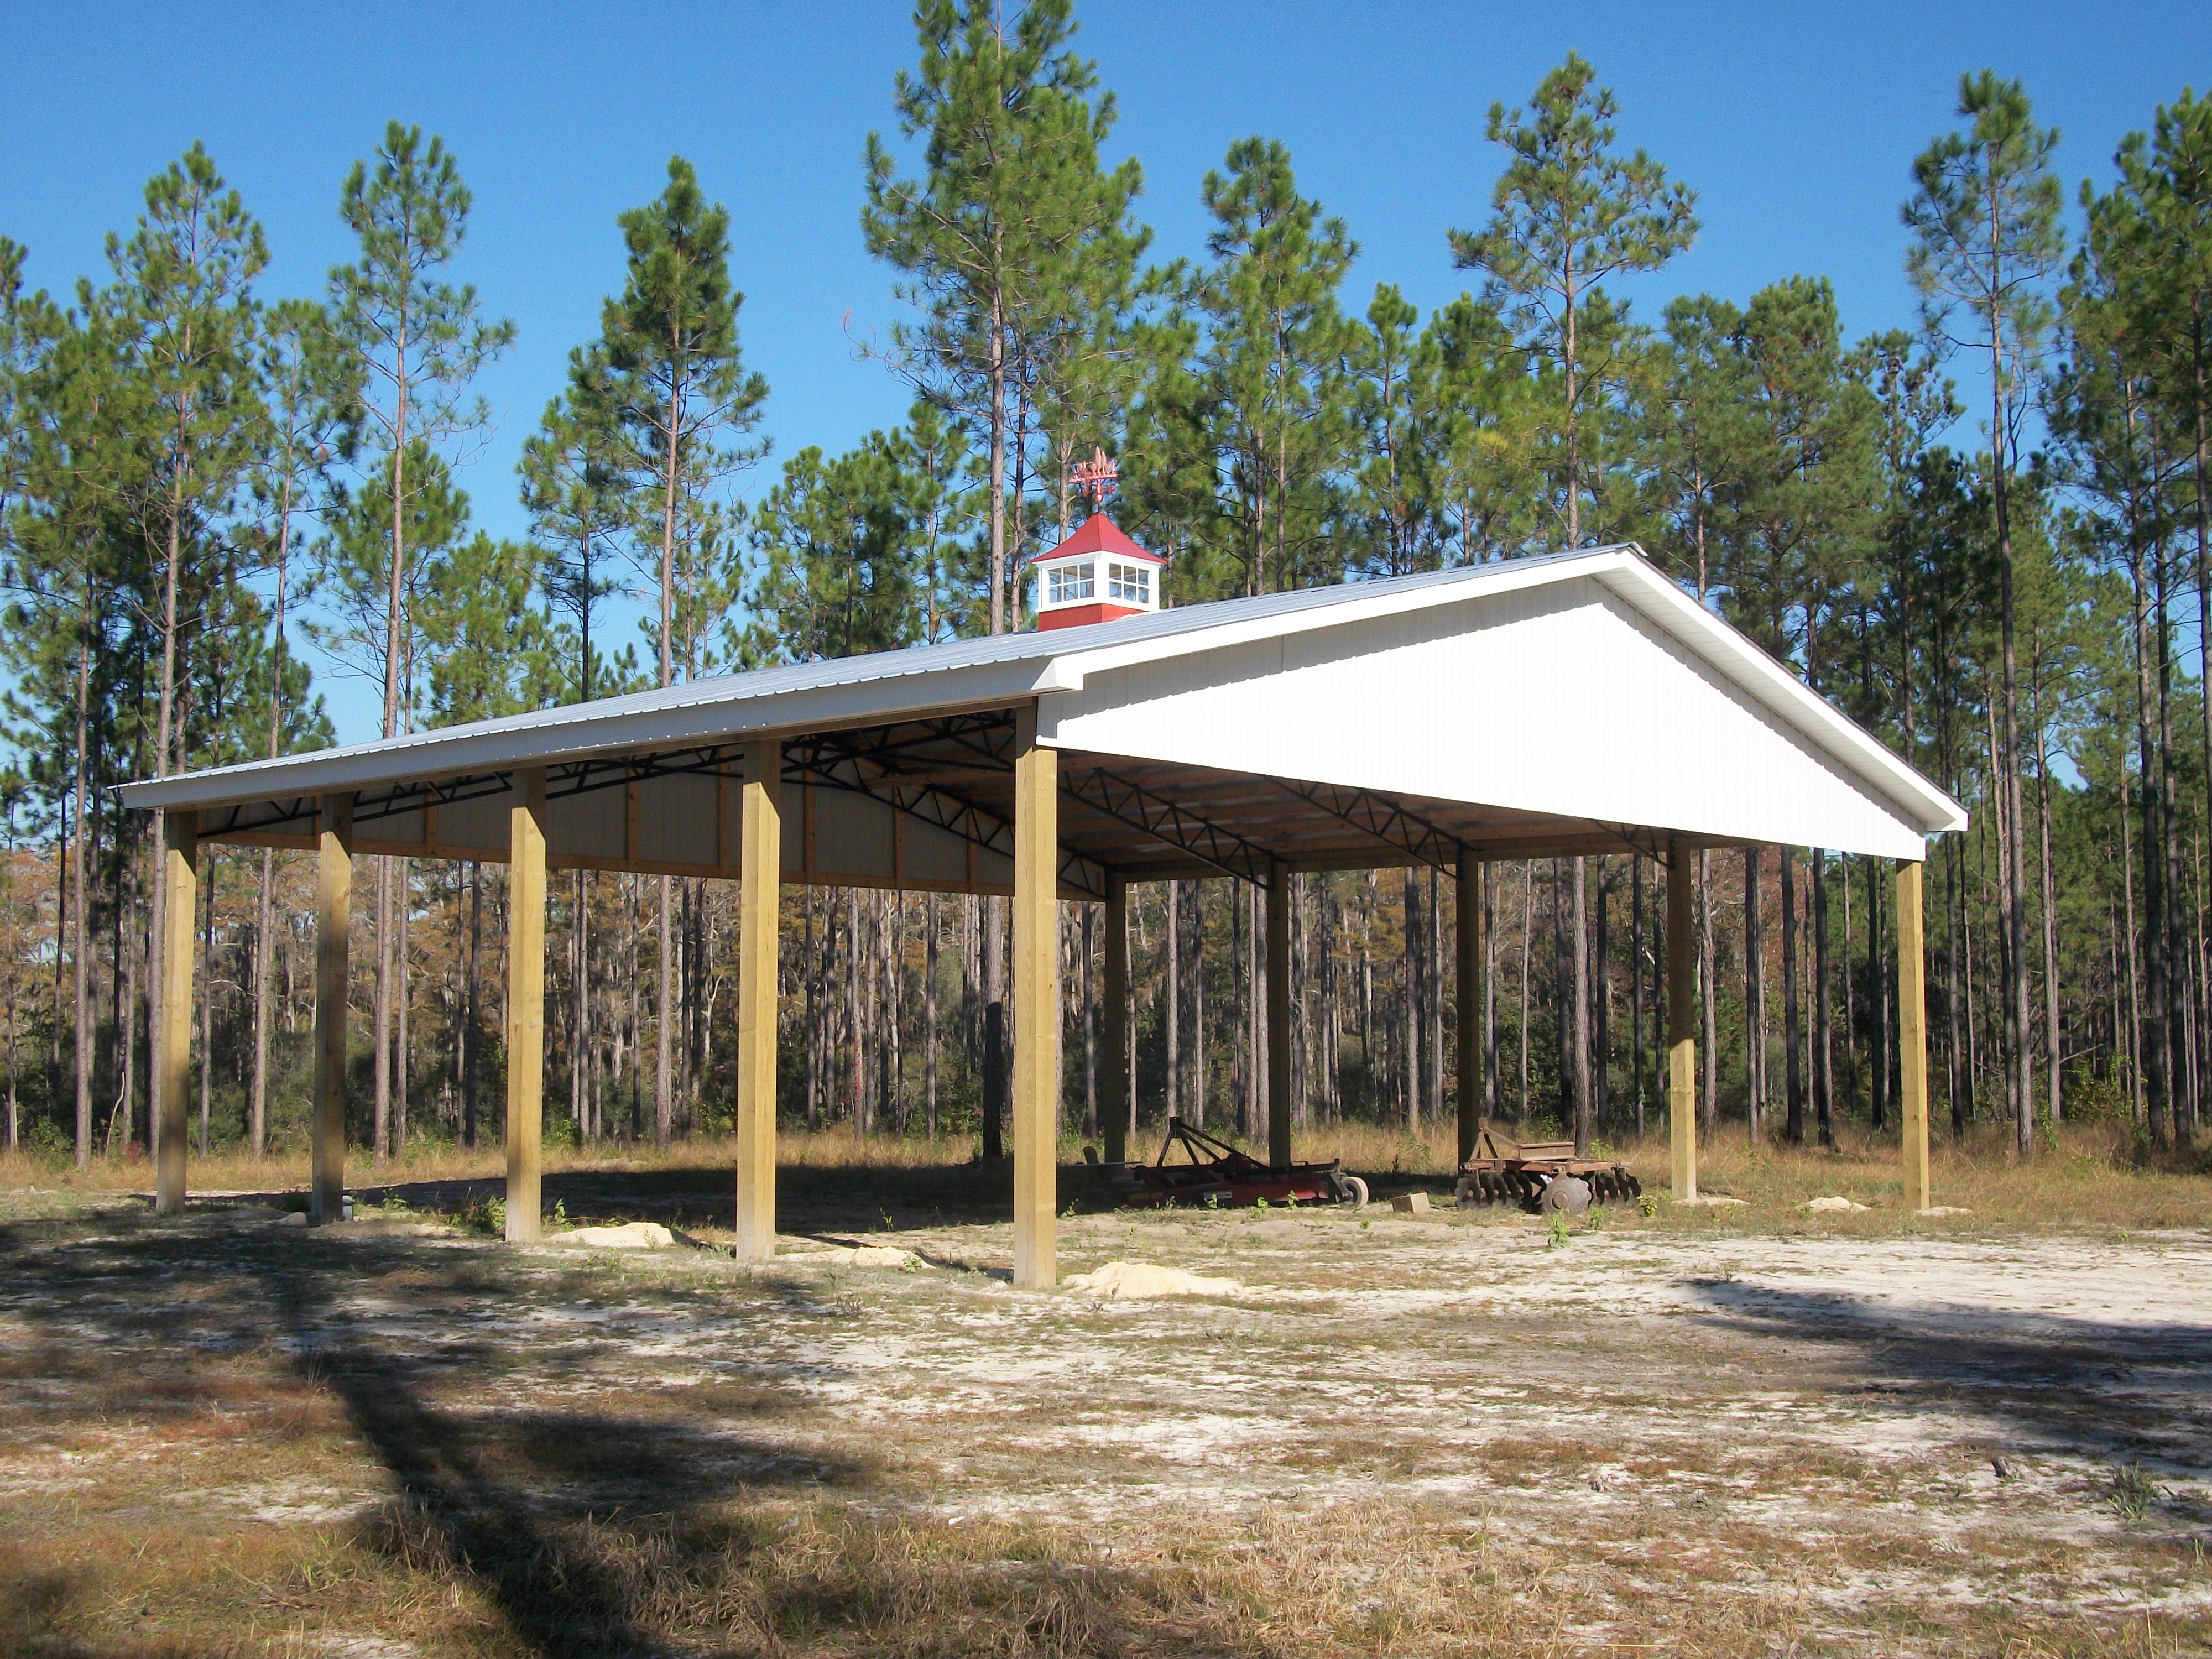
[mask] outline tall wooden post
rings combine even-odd
[[[1930,1207],[1930,1183],[1928,1075],[1923,944],[1923,863],[1899,860],[1896,871],[1898,976],[1899,1017],[1902,1154],[1905,1207],[1915,1213]]]
[[[544,1021],[544,997],[546,897],[546,772],[542,767],[521,770],[516,779],[522,798],[510,813],[510,873],[505,1142],[507,1160],[506,1238],[509,1243],[535,1243],[541,1232],[541,1174]]]
[[[314,1077],[310,1127],[311,1151],[310,1224],[319,1225],[341,1218],[345,1155],[352,865],[352,795],[328,795],[321,801],[318,860]]]
[[[1462,1164],[1473,1155],[1481,1115],[1484,1055],[1486,957],[1481,930],[1480,864],[1469,850],[1461,849],[1456,869],[1457,1089],[1457,1155]]]
[[[1678,841],[1671,841],[1668,858],[1667,965],[1668,1054],[1668,1086],[1672,1197],[1678,1201],[1693,1200],[1698,1197],[1696,1127],[1696,986],[1690,850]]]
[[[768,741],[748,744],[741,801],[739,859],[739,966],[738,999],[736,1228],[735,1256],[740,1261],[767,1261],[774,1255],[775,1227],[777,1012],[781,848],[781,786],[782,756],[781,743]]]
[[[162,814],[165,895],[161,1049],[155,1070],[156,1212],[166,1216],[182,1213],[186,1188],[187,1103],[192,1014],[194,935],[197,910],[197,813],[192,810],[170,808]]]
[[[1055,1223],[1060,1060],[1059,961],[1057,918],[1057,769],[1055,751],[1037,744],[1034,708],[1018,714],[1015,767],[1013,939],[1014,1065],[1012,1109],[1014,1151],[1014,1285],[1019,1289],[1049,1290],[1056,1281]]]
[[[1109,872],[1107,879],[1103,983],[1106,1098],[1102,1103],[1105,1161],[1112,1164],[1127,1161],[1128,1152],[1131,1061],[1127,879],[1119,872]]]

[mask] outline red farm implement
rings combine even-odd
[[[1336,1202],[1364,1205],[1368,1191],[1362,1178],[1345,1173],[1340,1162],[1292,1164],[1281,1168],[1271,1166],[1171,1116],[1158,1160],[1133,1170],[1139,1186],[1123,1200],[1131,1206],[1156,1206],[1181,1202],[1243,1205],[1255,1203]],[[1183,1156],[1180,1161],[1172,1158],[1179,1148]]]

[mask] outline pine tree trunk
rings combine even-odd
[[[73,802],[75,836],[64,830],[70,877],[69,903],[63,904],[58,884],[57,946],[57,986],[61,951],[62,909],[69,910],[75,933],[72,955],[76,1163],[80,1170],[89,1169],[92,1136],[92,1023],[88,980],[90,951],[84,853],[88,811],[88,736],[89,681],[89,641],[81,635],[78,653]],[[88,577],[85,626],[89,629],[92,596]],[[57,1019],[55,1041],[58,1043],[59,1023]]]
[[[396,1039],[392,1079],[392,1156],[404,1154],[407,1133],[408,1082],[410,1066],[411,957],[408,939],[411,896],[410,861],[403,858],[392,860],[395,890],[395,950],[397,968],[395,1034]]]
[[[1719,1046],[1717,1037],[1717,981],[1711,888],[1711,855],[1709,850],[1699,850],[1698,867],[1698,930],[1699,953],[1698,989],[1700,1009],[1700,1095],[1698,1109],[1700,1133],[1708,1137],[1715,1133],[1717,1120]]]
[[[1595,960],[1593,979],[1595,1055],[1591,1082],[1593,1134],[1606,1134],[1613,1129],[1608,1113],[1608,1088],[1611,1053],[1609,1032],[1609,974],[1608,902],[1607,858],[1601,854],[1595,860]]]
[[[1421,1047],[1419,1009],[1420,967],[1425,955],[1422,944],[1418,882],[1413,870],[1402,871],[1403,960],[1401,1103],[1402,1120],[1408,1133],[1418,1137],[1421,1126]]]
[[[1572,896],[1574,1116],[1573,1135],[1578,1158],[1589,1158],[1593,1137],[1590,1052],[1590,971],[1587,908],[1586,860],[1579,854],[1572,860]]]
[[[1793,1145],[1802,1145],[1804,1136],[1805,1083],[1801,1042],[1801,1020],[1798,993],[1796,887],[1793,848],[1785,845],[1779,849],[1781,917],[1781,972],[1783,979],[1786,1104],[1785,1138]]]
[[[1644,860],[1640,852],[1631,855],[1632,916],[1630,941],[1632,1038],[1631,1077],[1637,1138],[1642,1139],[1646,1123],[1646,1084],[1644,931]]]
[[[1518,1061],[1519,1079],[1516,1127],[1524,1131],[1528,1121],[1530,1081],[1529,1033],[1531,956],[1533,933],[1533,860],[1523,860],[1523,907],[1519,988],[1518,1030]]]
[[[1811,853],[1812,946],[1813,1003],[1814,1048],[1813,1079],[1820,1146],[1832,1151],[1836,1146],[1831,1006],[1832,979],[1826,856],[1824,849],[1814,848]]]
[[[1565,862],[1556,858],[1552,860],[1551,896],[1553,959],[1552,982],[1558,1074],[1557,1080],[1559,1121],[1570,1137],[1573,1137],[1578,1112],[1575,1079],[1574,1030],[1572,988],[1574,946],[1570,939]]]
[[[925,1121],[927,1138],[933,1146],[939,1133],[938,1102],[938,1042],[937,981],[939,949],[938,897],[933,892],[925,897],[926,934],[923,996],[923,1058]]]
[[[204,898],[202,903],[200,1020],[198,1157],[204,1159],[208,1155],[212,1086],[213,1028],[216,906],[217,869],[216,858],[211,854],[207,861]]]
[[[2051,809],[2049,786],[2049,756],[2039,745],[2038,778],[2041,872],[2041,916],[2044,947],[2045,1023],[2047,1078],[2047,1112],[2053,1126],[2063,1121],[2062,1087],[2063,1050],[2055,869],[2051,828]]]
[[[1747,1133],[1751,1146],[1761,1146],[1766,1134],[1768,1044],[1759,848],[1747,846],[1743,854],[1743,901],[1745,921],[1745,969],[1746,972]]]
[[[1181,958],[1182,951],[1180,893],[1182,884],[1178,879],[1164,883],[1164,1038],[1165,1057],[1164,1087],[1165,1113],[1171,1119],[1183,1115],[1181,1098],[1182,1012]]]

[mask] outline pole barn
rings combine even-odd
[[[1668,1095],[1674,1195],[1697,1195],[1696,1063],[1690,867],[1698,848],[1781,844],[1883,857],[1896,862],[1905,1198],[1929,1206],[1921,870],[1928,836],[1966,827],[1960,806],[1626,545],[1126,616],[1108,621],[743,673],[487,722],[125,786],[125,805],[162,812],[169,934],[155,1110],[159,1209],[183,1207],[196,848],[209,842],[318,851],[320,864],[311,1219],[334,1219],[343,1182],[347,960],[353,858],[362,854],[511,863],[507,1234],[519,1243],[538,1235],[546,870],[578,868],[732,878],[741,883],[736,1121],[737,1254],[764,1260],[774,1243],[779,885],[807,883],[1012,897],[1016,1285],[1053,1285],[1059,1059],[1057,902],[1105,902],[1110,1098],[1127,1087],[1126,897],[1129,883],[1224,874],[1267,889],[1268,1133],[1273,1162],[1290,1161],[1289,873],[1425,865],[1470,884],[1483,861],[1638,851],[1668,866]],[[1477,1006],[1479,905],[1460,904],[1460,1006]],[[1458,1099],[1462,1148],[1474,1139],[1480,1056],[1462,1052]],[[1122,1157],[1121,1113],[1109,1115],[1108,1156]]]

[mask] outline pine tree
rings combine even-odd
[[[287,300],[270,308],[264,318],[261,370],[268,426],[259,436],[253,486],[258,510],[252,537],[258,558],[274,575],[270,636],[276,665],[270,677],[267,755],[273,759],[282,752],[288,723],[288,609],[295,524],[322,507],[337,432],[327,314],[313,302]],[[249,1091],[249,1146],[257,1159],[264,1152],[270,1029],[270,970],[274,927],[275,852],[264,848],[261,861],[252,963],[254,1050]]]
[[[730,283],[727,210],[706,201],[690,163],[672,156],[662,196],[619,217],[629,261],[624,290],[603,308],[602,329],[613,409],[629,441],[639,498],[632,509],[641,520],[658,520],[658,533],[644,542],[657,555],[658,626],[648,629],[657,644],[659,685],[674,684],[679,664],[696,673],[698,647],[728,603],[714,568],[723,523],[712,494],[715,485],[766,452],[737,441],[756,424],[769,388],[762,376],[744,370],[737,319],[743,297]],[[659,916],[655,1138],[665,1147],[672,1132],[675,1004],[674,878],[659,879]]]
[[[757,560],[743,655],[747,661],[807,661],[892,649],[920,641],[927,626],[921,557],[925,526],[901,467],[898,439],[878,431],[848,454],[825,460],[818,447],[803,450],[786,465],[782,478],[755,510],[750,536]]]
[[[441,469],[426,486],[415,458],[430,459],[489,421],[489,406],[468,390],[477,374],[513,342],[513,324],[483,319],[473,287],[447,282],[445,273],[462,248],[473,200],[441,138],[393,121],[371,164],[356,161],[341,189],[340,215],[359,242],[358,258],[331,274],[331,342],[345,373],[343,454],[382,489],[389,540],[377,657],[382,668],[382,734],[393,737],[403,728],[403,675],[416,641],[406,600],[419,560],[406,535],[415,496],[443,481]],[[374,1033],[374,1157],[390,1154],[396,917],[393,860],[380,859],[377,866]],[[358,592],[350,592],[356,629],[361,621]]]
[[[578,639],[574,684],[575,701],[588,702],[596,695],[592,622],[597,603],[617,591],[611,570],[623,536],[635,529],[635,502],[625,469],[630,459],[618,422],[605,348],[594,345],[571,351],[567,390],[549,403],[537,433],[526,441],[520,468],[523,501],[541,556],[538,579],[550,605],[574,621]]]
[[[890,328],[885,361],[981,444],[986,486],[987,613],[993,635],[1006,628],[1012,574],[1007,515],[1011,449],[1024,428],[1012,403],[1048,334],[1091,338],[1095,329],[1055,321],[1052,307],[1078,291],[1068,277],[1087,249],[1135,234],[1125,224],[1142,174],[1133,160],[1109,174],[1099,167],[1098,150],[1115,119],[1113,98],[1098,93],[1094,66],[1067,49],[1075,32],[1070,0],[1031,0],[1008,25],[1000,7],[985,0],[923,0],[915,13],[921,64],[896,80],[894,103],[904,137],[927,137],[921,175],[904,178],[879,134],[868,137],[862,228],[869,251],[901,273],[896,295],[915,313]],[[1005,905],[995,897],[985,901],[981,970],[984,981],[984,1153],[999,1156],[1007,1077],[1003,1004]]]
[[[1344,222],[1297,191],[1288,152],[1279,143],[1254,137],[1231,145],[1224,172],[1208,173],[1201,193],[1212,222],[1206,242],[1216,264],[1200,279],[1195,299],[1206,326],[1198,370],[1217,475],[1216,508],[1231,543],[1217,550],[1238,560],[1244,593],[1267,592],[1334,577],[1322,552],[1340,480],[1356,446],[1350,360],[1357,349],[1358,331],[1338,306],[1338,289],[1358,250]]]
[[[2008,1089],[2019,1156],[2033,1154],[2033,1109],[2026,1040],[2029,1020],[2024,866],[2019,834],[2021,801],[2017,686],[2018,676],[2011,491],[2021,426],[2054,315],[2047,292],[2065,252],[2059,185],[2048,165],[2059,133],[2037,125],[2023,87],[1986,70],[1961,77],[1958,113],[1972,128],[1938,137],[1913,163],[1917,191],[1902,212],[1916,239],[1906,260],[1930,334],[1985,358],[1989,381],[1989,434],[1999,587],[2001,669],[1996,791],[2001,830],[2008,825],[2002,869]]]
[[[1561,374],[1559,419],[1564,453],[1559,486],[1569,547],[1581,545],[1583,484],[1583,424],[1587,401],[1605,376],[1591,373],[1583,351],[1594,303],[1609,276],[1656,269],[1691,242],[1698,228],[1693,193],[1640,150],[1625,158],[1616,149],[1616,102],[1587,62],[1571,54],[1539,85],[1530,107],[1510,112],[1499,102],[1490,110],[1486,137],[1507,149],[1511,157],[1492,194],[1492,218],[1480,232],[1449,232],[1455,264],[1486,272],[1493,300],[1513,313],[1534,349],[1557,364]]]
[[[133,512],[161,573],[152,604],[161,649],[153,761],[155,775],[165,775],[180,763],[179,632],[193,622],[185,569],[204,570],[207,549],[200,543],[234,507],[258,413],[253,358],[255,310],[251,285],[268,260],[261,230],[198,143],[149,183],[138,228],[128,240],[110,236],[107,252],[115,281],[102,296],[143,420],[148,471]],[[190,1009],[169,1013],[161,1006],[166,931],[157,926],[149,939],[148,1029],[155,1043],[165,1018],[190,1018]],[[163,915],[167,865],[157,856],[152,867],[151,915]],[[153,814],[149,846],[162,845],[161,812]]]

